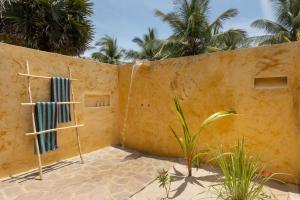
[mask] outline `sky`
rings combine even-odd
[[[95,42],[105,35],[116,37],[119,46],[126,49],[133,49],[138,50],[138,46],[131,41],[136,36],[141,37],[146,33],[149,27],[155,28],[160,39],[164,39],[171,35],[171,30],[167,24],[163,22],[159,18],[154,15],[154,11],[158,9],[164,12],[170,12],[173,8],[173,4],[174,0],[92,0],[94,13],[91,18],[93,22],[95,30],[94,40],[90,46],[94,46]],[[211,22],[219,15],[226,10],[230,8],[235,8],[239,10],[240,14],[236,17],[227,21],[224,25],[224,29],[235,28],[241,28],[247,31],[249,36],[252,36],[262,34],[262,32],[256,29],[251,28],[250,25],[254,20],[262,18],[274,20],[274,14],[269,0],[210,0],[210,7],[209,18]],[[98,48],[94,48],[85,52],[84,56],[88,56]]]

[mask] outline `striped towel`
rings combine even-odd
[[[37,102],[35,108],[35,123],[37,132],[46,130],[51,129],[57,128],[57,104],[54,102]],[[42,154],[46,152],[55,150],[58,147],[57,142],[57,135],[56,131],[51,131],[53,132],[50,132],[38,134],[38,142],[41,155]],[[36,153],[36,148],[35,151]]]
[[[51,101],[54,102],[70,102],[70,80],[66,78],[56,77],[52,77],[51,80]],[[63,123],[71,121],[70,104],[64,104],[62,105],[58,105],[58,121],[59,123]]]

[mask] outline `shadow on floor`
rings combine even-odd
[[[121,161],[123,162],[131,160],[134,160],[142,157],[155,159],[163,161],[169,161],[178,163],[183,164],[184,162],[185,161],[181,158],[175,157],[164,157],[151,154],[149,154],[145,152],[138,152],[137,150],[133,150],[125,148],[120,145],[113,145],[113,147],[126,152],[131,154],[127,156]]]
[[[271,188],[285,192],[289,192],[293,193],[300,194],[300,185],[290,184],[285,183],[274,180],[269,182],[266,185]]]
[[[175,168],[173,167],[175,173],[171,175],[174,182],[179,181],[184,179],[184,181],[179,187],[172,191],[176,191],[172,198],[176,198],[177,197],[184,191],[188,184],[196,184],[202,187],[205,187],[199,182],[201,181],[218,183],[222,182],[222,174],[221,170],[217,167],[209,164],[201,164],[199,168],[199,170],[205,170],[214,173],[213,175],[209,175],[196,177],[186,177],[186,175],[180,172]],[[185,164],[185,162],[182,158],[166,157],[162,157],[154,155],[142,153],[138,152],[134,150],[129,150],[124,148],[120,146],[116,146],[114,147],[127,152],[131,154],[127,156],[123,159],[123,162],[126,161],[138,159],[142,157],[150,158],[155,159],[161,160],[165,160],[180,164]],[[298,194],[300,194],[300,185],[288,184],[273,180],[268,183],[267,186],[274,189],[284,192],[290,192]]]
[[[213,182],[218,182],[221,176],[222,175],[217,174],[202,176],[197,177],[193,176],[189,177],[182,173],[173,166],[173,168],[174,174],[171,174],[172,181],[174,182],[183,180],[183,183],[179,185],[176,189],[175,189],[171,191],[176,191],[174,195],[171,197],[172,199],[177,197],[182,194],[182,193],[186,188],[188,185],[189,184],[195,185],[194,184],[204,188],[205,186],[200,183],[200,181]]]
[[[1,181],[2,182],[11,183],[16,182],[20,183],[31,180],[39,180],[39,171],[38,169],[17,175],[12,176],[6,179]],[[43,170],[43,174],[45,174],[56,171],[56,170],[67,167],[71,165],[81,163],[78,161],[61,161],[51,165],[45,166],[41,169]]]

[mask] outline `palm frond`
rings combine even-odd
[[[162,43],[162,41],[157,38],[157,36],[156,32],[154,28],[148,28],[148,33],[144,34],[142,38],[138,37],[135,37],[132,41],[137,44],[140,48],[140,51],[135,51],[131,50],[127,51],[127,58],[138,59],[143,59],[154,60],[159,59],[162,57],[157,53],[160,51]]]
[[[120,59],[124,56],[125,52],[126,51],[118,47],[117,43],[117,39],[107,35],[106,35],[97,41],[95,45],[100,47],[99,51],[92,54],[92,58],[93,58],[101,62],[113,64],[118,64],[120,63]]]
[[[134,37],[132,41],[138,45],[138,46],[143,47],[144,43],[144,42],[141,38],[137,37],[135,37],[135,39]]]
[[[256,21],[252,23],[252,26],[263,30],[269,35],[273,35],[273,37],[265,40],[260,45],[270,44],[274,44],[292,41],[297,41],[297,31],[300,27],[300,1],[296,0],[271,0],[272,6],[274,8],[274,12],[276,16],[276,22],[261,19]]]
[[[172,127],[171,130],[176,139],[180,146],[184,156],[186,153],[186,146],[184,140],[180,137],[178,135],[174,130]]]
[[[207,46],[207,50],[209,53],[220,52],[218,51],[223,51],[223,49],[213,46]]]
[[[284,27],[277,23],[270,20],[260,19],[255,21],[250,25],[254,28],[257,28],[262,29],[269,33],[275,34],[280,31],[289,31],[284,28]]]
[[[92,53],[91,57],[96,60],[101,61],[103,62],[107,60],[107,57],[103,54],[100,52],[96,52]]]
[[[155,15],[161,18],[162,20],[163,21],[168,23],[173,31],[177,33],[182,31],[182,28],[186,26],[185,25],[181,20],[179,15],[173,12],[166,14],[165,14],[161,11],[160,10],[156,10],[155,13]]]
[[[222,27],[223,27],[222,23],[225,21],[238,15],[239,13],[237,9],[229,9],[227,10],[218,17],[215,20],[215,21],[210,24],[210,30],[212,30],[213,34],[217,34]]]
[[[247,38],[247,32],[241,29],[229,29],[229,30],[213,35],[211,39],[211,45],[214,45],[216,48],[224,50],[233,50],[238,48],[242,46],[242,42]]]
[[[5,12],[1,13],[5,22],[1,28],[0,32],[1,32],[16,38],[9,43],[20,45],[27,46],[25,47],[40,49],[45,51],[56,52],[68,55],[79,55],[85,51],[89,45],[93,37],[93,26],[89,16],[93,13],[92,4],[89,0],[82,0],[66,1],[62,0],[50,1],[45,0],[33,1],[17,1],[17,0],[5,5]]]
[[[133,50],[129,50],[125,52],[125,57],[128,59],[132,59],[136,60],[137,59],[141,59],[141,57],[140,52]]]
[[[211,115],[203,121],[198,129],[198,132],[193,136],[196,138],[198,137],[202,130],[208,126],[210,124],[218,120],[228,116],[234,115],[238,114],[234,111],[233,110],[229,111],[222,111],[215,113]]]
[[[209,24],[208,16],[209,12],[209,0],[177,0],[173,11],[166,14],[158,10],[154,13],[170,26],[173,32],[171,36],[164,42],[159,53],[164,52],[164,57],[177,57],[182,56],[195,55],[203,53],[209,51],[208,46],[212,47],[212,36],[220,32],[224,21],[231,18],[236,16],[239,12],[235,9],[229,9],[223,13],[211,24]]]
[[[248,37],[246,43],[247,41],[247,45],[250,46],[255,46],[259,45],[265,41],[268,40],[272,40],[276,37],[273,35],[259,35],[261,36],[256,36]]]

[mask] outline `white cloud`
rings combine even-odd
[[[260,0],[260,4],[262,12],[263,12],[263,17],[266,19],[274,20],[272,19],[274,19],[274,15],[272,6],[269,0]]]

